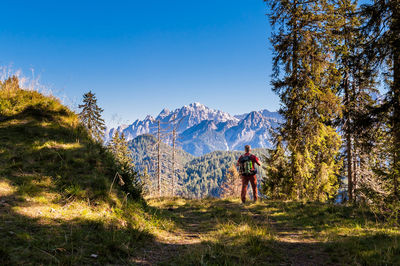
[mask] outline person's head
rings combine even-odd
[[[244,149],[245,147],[245,152],[248,153],[251,151],[251,146],[249,145],[245,145]]]

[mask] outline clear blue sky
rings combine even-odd
[[[265,3],[261,0],[213,0],[191,1],[185,0],[77,1],[33,1],[3,0],[1,4],[0,26],[0,65],[22,70],[25,75],[30,75],[30,69],[34,69],[36,75],[40,75],[40,82],[51,88],[55,95],[68,97],[70,102],[79,103],[83,93],[92,90],[97,96],[99,105],[104,109],[104,117],[109,125],[115,125],[115,115],[120,122],[132,122],[138,118],[143,119],[147,114],[156,115],[164,108],[174,109],[193,102],[200,102],[210,107],[236,114],[262,109],[276,110],[279,106],[278,98],[270,89],[270,77],[272,65],[272,50],[268,41],[270,30]]]

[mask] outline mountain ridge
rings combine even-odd
[[[171,132],[173,125],[176,129],[178,137],[177,140],[184,151],[196,156],[200,156],[213,151],[222,150],[228,151],[237,150],[242,150],[242,145],[249,144],[256,148],[268,148],[272,146],[271,130],[278,126],[282,119],[278,113],[269,111],[266,109],[251,112],[239,115],[232,115],[226,112],[219,110],[210,108],[200,103],[196,102],[171,111],[165,108],[155,117],[148,115],[145,119],[141,120],[137,119],[131,125],[123,125],[107,130],[105,140],[108,141],[116,131],[123,133],[128,141],[140,135],[147,134],[156,134],[158,129],[158,121],[160,121],[161,132],[165,135],[164,142],[170,145],[172,142],[172,136],[167,132]]]

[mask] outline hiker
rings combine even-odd
[[[250,153],[251,149],[251,145],[245,145],[245,154],[241,155],[239,159],[238,160],[237,164],[239,167],[239,172],[241,176],[242,182],[241,199],[244,204],[246,200],[247,189],[249,181],[250,181],[252,187],[254,202],[258,201],[257,200],[257,179],[256,177],[257,171],[255,167],[255,164],[260,165],[259,159],[254,155]]]

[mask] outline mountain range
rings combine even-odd
[[[242,150],[244,145],[249,144],[254,148],[268,148],[272,146],[271,129],[275,128],[282,120],[281,116],[276,112],[271,112],[267,110],[253,111],[249,113],[237,115],[232,115],[224,111],[211,109],[204,105],[199,103],[193,103],[171,111],[164,108],[156,118],[149,115],[143,120],[137,120],[129,125],[122,125],[118,127],[107,130],[105,139],[106,141],[111,138],[115,131],[123,132],[128,141],[144,134],[157,134],[158,130],[158,123],[160,126],[160,134],[162,141],[168,144],[172,144],[172,129],[175,128],[177,135],[177,144],[185,151],[196,156],[200,156],[210,152],[219,150],[223,151]]]

